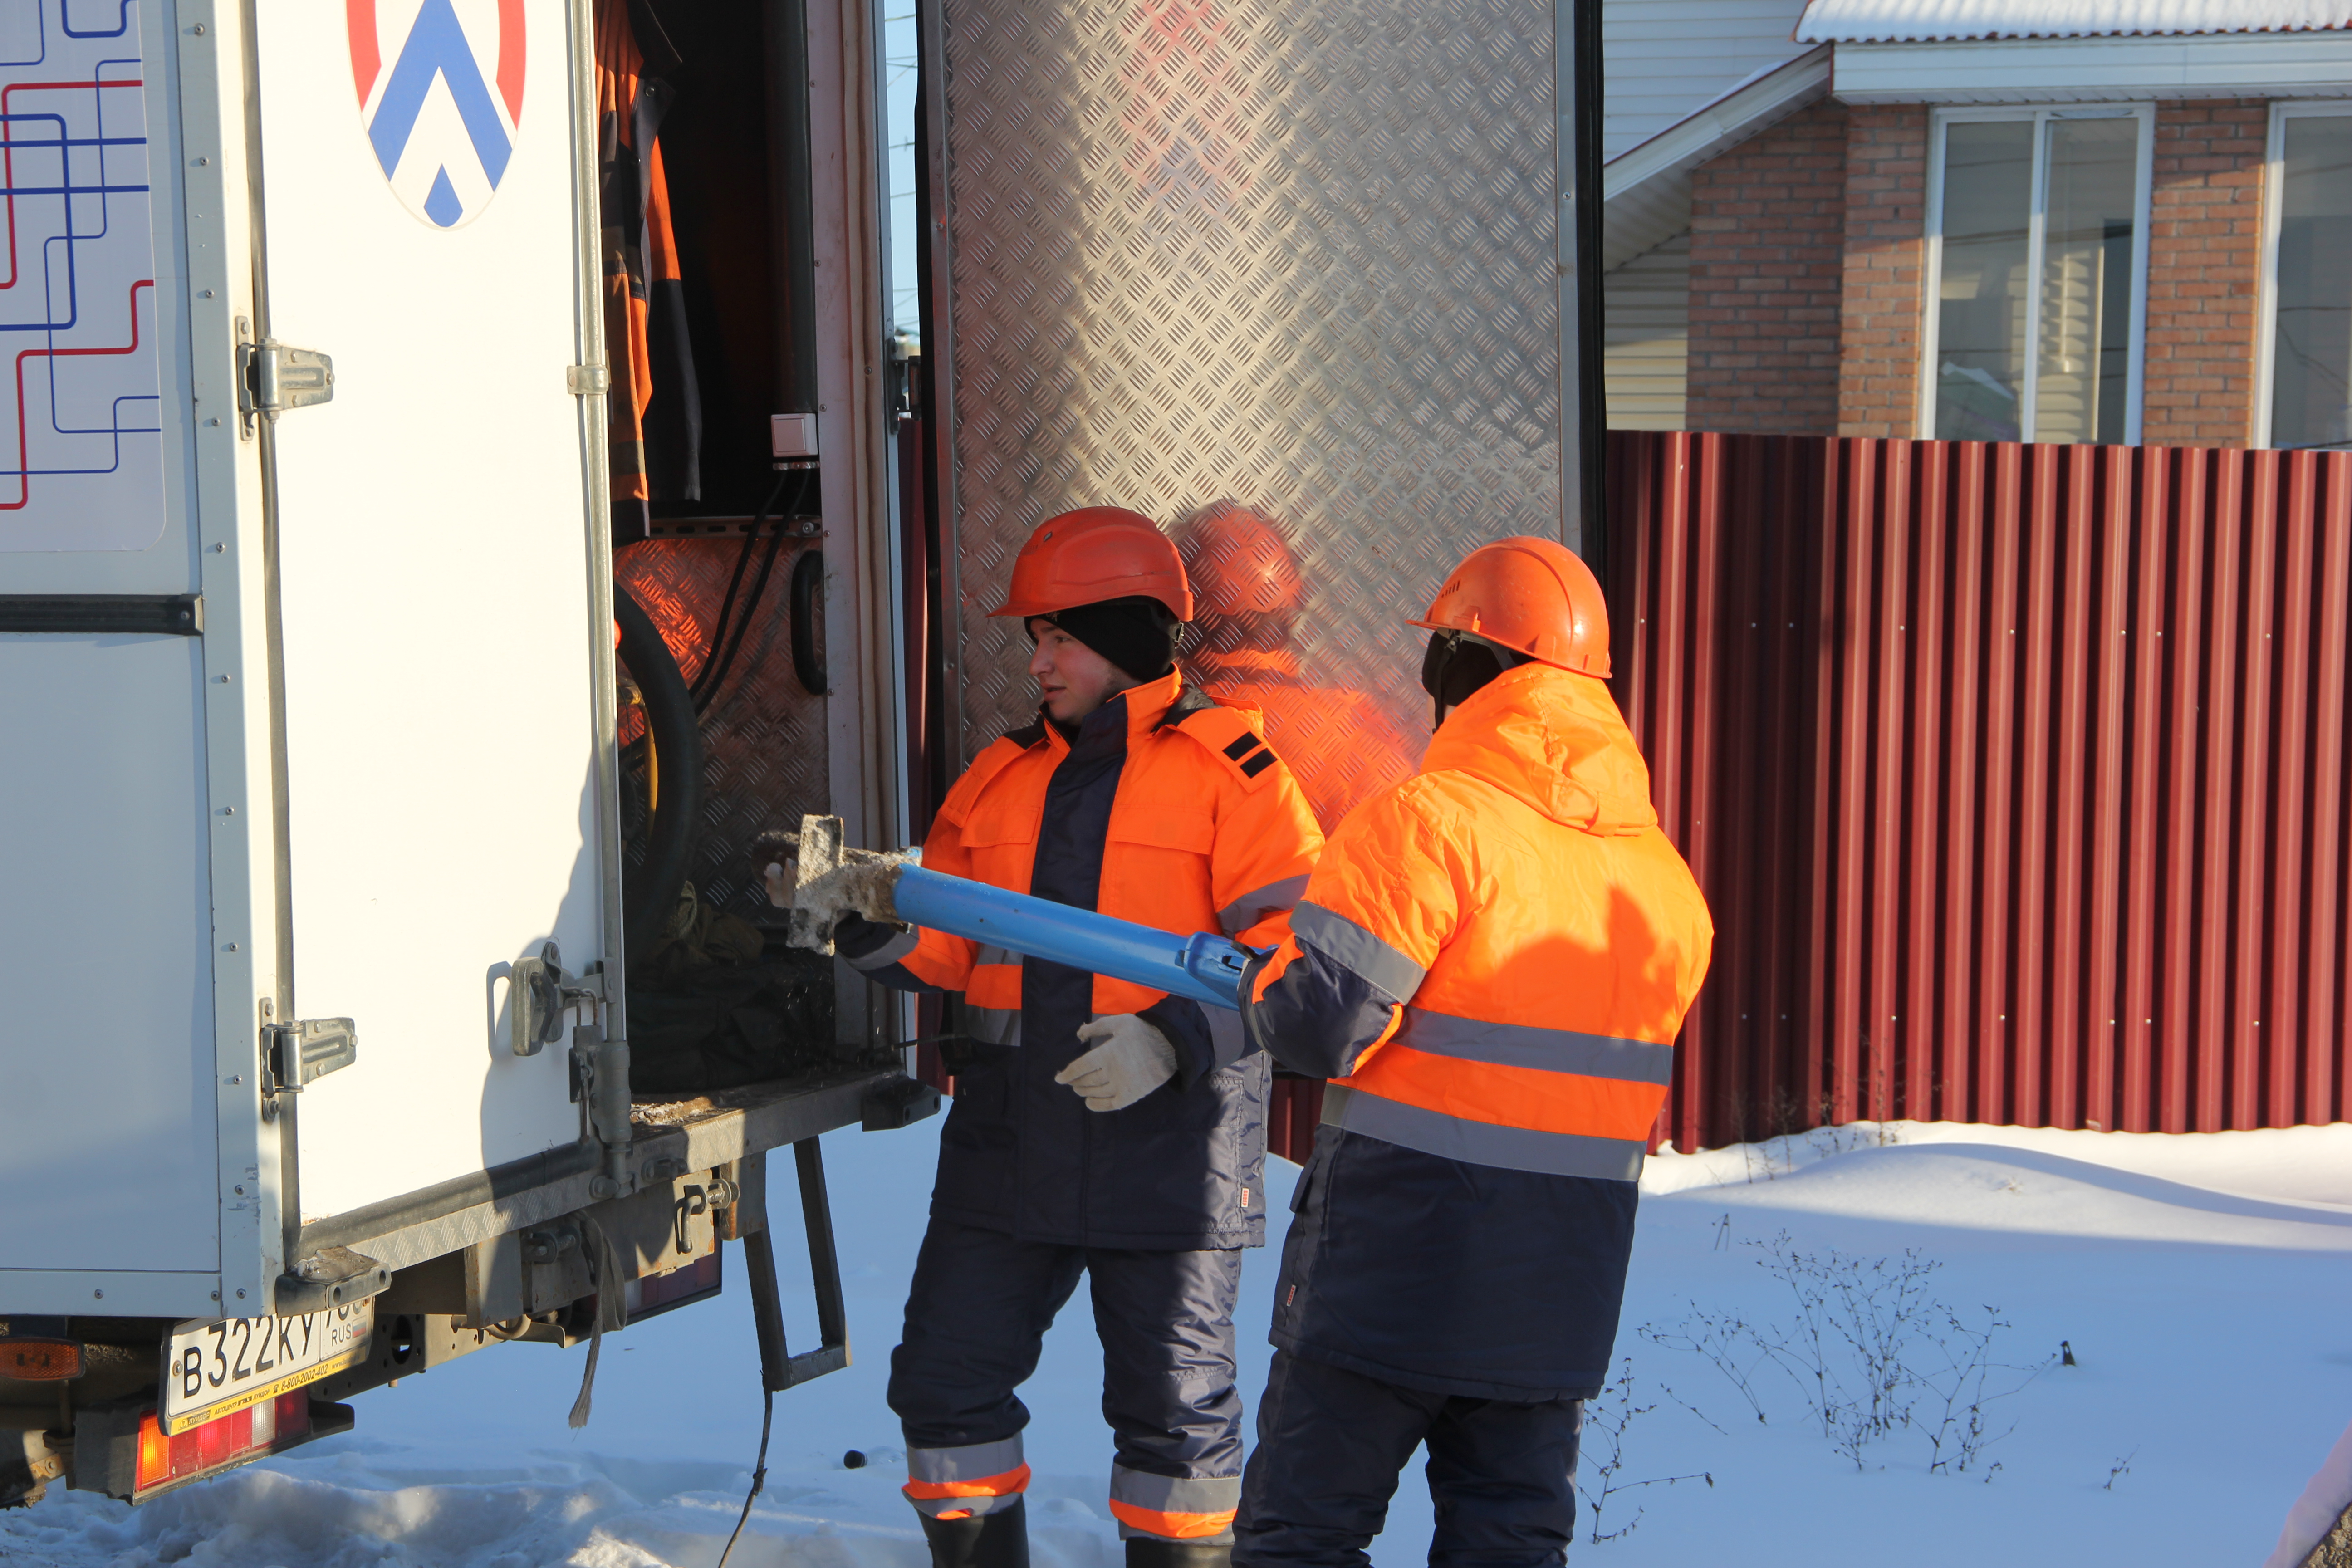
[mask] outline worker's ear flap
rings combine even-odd
[[[1454,638],[1446,632],[1432,632],[1426,644],[1419,679],[1423,689],[1433,698],[1438,695],[1444,672]]]
[[[1463,702],[1502,673],[1505,667],[1496,649],[1482,642],[1450,634],[1433,635],[1423,663],[1423,685],[1436,701],[1438,714]]]

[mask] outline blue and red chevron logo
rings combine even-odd
[[[417,216],[439,228],[454,228],[470,221],[487,207],[509,166],[520,123],[525,76],[524,0],[345,0],[354,83],[369,142],[392,191]]]

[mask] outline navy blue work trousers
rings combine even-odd
[[[1045,1334],[1084,1274],[1089,1280],[1095,1322],[1104,1351],[1103,1414],[1115,1436],[1110,1502],[1125,1533],[1223,1539],[1237,1502],[1242,1465],[1242,1402],[1236,1386],[1233,1313],[1241,1265],[1240,1249],[1129,1250],[1025,1241],[1003,1233],[933,1218],[921,1243],[900,1342],[892,1354],[887,1402],[901,1420],[913,1473],[1004,1472],[1021,1464],[1019,1436],[1031,1415],[1014,1390],[1035,1371]]]
[[[1574,1523],[1574,1478],[1583,1401],[1570,1398],[1527,1404],[1419,1391],[1277,1351],[1258,1414],[1257,1440],[1247,1463],[1233,1555],[1234,1568],[1369,1568],[1368,1545],[1382,1528],[1401,1472],[1419,1443],[1428,1445],[1426,1476],[1436,1514],[1428,1560],[1433,1568],[1552,1568],[1564,1563]]]

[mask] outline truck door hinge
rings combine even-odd
[[[352,1065],[357,1059],[356,1031],[353,1020],[348,1017],[264,1025],[261,1044],[265,1116],[274,1118],[276,1094],[299,1092],[314,1079]]]
[[[556,942],[546,942],[538,956],[520,958],[504,967],[509,983],[509,1046],[513,1056],[529,1057],[562,1039],[567,1009],[583,1008],[584,1023],[604,1000],[604,989],[601,968],[583,976],[566,975]]]
[[[249,431],[256,416],[274,418],[286,410],[330,402],[333,395],[334,374],[329,355],[266,339],[239,344],[240,411]]]

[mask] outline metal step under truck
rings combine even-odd
[[[354,1424],[353,1396],[518,1341],[569,1347],[719,1293],[728,1242],[754,1297],[771,1391],[846,1363],[819,1135],[902,1127],[937,1106],[920,1047],[955,1025],[834,969],[780,1076],[707,1092],[631,1093],[629,944],[649,888],[690,868],[709,897],[782,933],[758,894],[761,833],[830,814],[854,846],[912,842],[965,758],[1030,715],[1019,630],[985,617],[1013,549],[1041,517],[1097,500],[1139,507],[1171,525],[1222,502],[1246,505],[1286,537],[1309,584],[1307,608],[1280,629],[1293,679],[1414,722],[1417,650],[1399,616],[1474,542],[1535,531],[1597,551],[1597,236],[1595,5],[1160,0],[1073,9],[1006,0],[924,0],[917,193],[894,210],[920,227],[919,338],[891,319],[881,5],[854,0],[610,0],[683,41],[658,115],[703,398],[702,497],[615,533],[607,434],[606,250],[627,232],[599,185],[615,126],[597,112],[598,6],[572,0],[21,0],[0,11],[0,156],[9,224],[0,322],[13,336],[14,460],[0,476],[0,1504],[64,1483],[136,1501]],[[667,826],[623,696],[719,653],[698,591],[790,543],[792,595],[740,599],[738,697],[652,742],[672,790]],[[770,1237],[798,1198],[822,1340],[794,1355],[782,1345]],[[802,477],[801,504],[771,522],[778,473]]]

